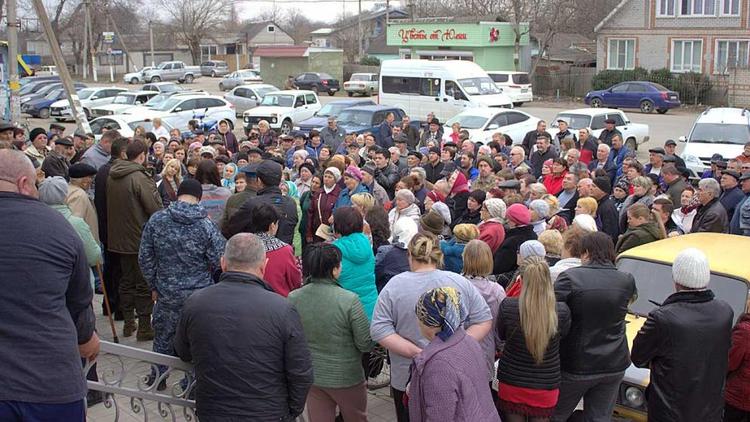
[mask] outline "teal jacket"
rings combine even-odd
[[[102,262],[102,257],[101,250],[98,243],[94,238],[89,226],[82,218],[72,215],[71,211],[67,205],[54,205],[50,207],[61,213],[76,231],[83,243],[89,267],[93,267]]]
[[[338,281],[343,288],[357,294],[362,304],[368,319],[371,320],[374,308],[378,295],[375,283],[375,275],[374,270],[375,264],[375,260],[370,242],[364,233],[358,232],[339,238],[332,243],[341,250],[342,256],[342,271]]]

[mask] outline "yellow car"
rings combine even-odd
[[[702,250],[707,256],[711,271],[711,278],[708,288],[712,290],[717,298],[726,301],[734,310],[734,322],[746,311],[750,281],[750,266],[747,261],[750,248],[750,237],[710,233],[699,233],[670,238],[636,247],[626,251],[618,256],[616,264],[619,270],[630,273],[635,277],[638,298],[630,305],[626,318],[628,343],[631,348],[633,340],[646,320],[648,313],[675,291],[671,273],[671,266],[675,258],[682,250],[692,247]],[[650,370],[643,368],[637,368],[632,364],[626,371],[616,402],[615,415],[638,421],[647,421],[647,409],[645,391],[650,379]]]

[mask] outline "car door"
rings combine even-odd
[[[226,117],[226,104],[221,100],[214,98],[201,98],[197,100],[197,111],[205,110],[205,114],[204,121],[218,121]]]
[[[242,87],[236,87],[227,98],[229,101],[235,105],[235,110],[237,114],[240,114],[254,106],[252,105],[253,101],[249,98],[250,96],[249,89]]]
[[[113,129],[120,130],[121,128],[117,121],[109,118],[101,117],[103,118],[98,118],[90,122],[91,134],[92,132],[97,140],[101,137],[103,128],[108,125]]]
[[[309,118],[313,116],[317,110],[319,110],[320,106],[315,95],[311,93],[309,94],[301,95],[299,96],[304,98],[305,105],[303,107],[294,109],[298,112],[296,113],[299,117],[295,118],[294,122],[298,122]]]
[[[221,82],[221,84],[225,90],[230,90],[237,86],[238,85],[237,80],[237,72],[232,72],[224,77]]]
[[[640,101],[644,98],[649,96],[648,94],[651,90],[651,88],[641,83],[631,83],[629,85],[627,99],[627,108],[640,108]]]
[[[300,75],[295,79],[295,84],[298,88],[299,89],[308,89],[307,78],[307,74],[304,73]]]
[[[627,107],[628,101],[628,92],[630,84],[628,83],[623,83],[613,86],[608,95],[605,96],[605,105],[612,107]]]
[[[197,99],[185,99],[174,107],[168,116],[162,119],[168,121],[171,126],[182,129],[186,129],[189,120],[193,119],[195,113],[202,114],[202,110],[197,110],[198,104]]]
[[[305,102],[304,94],[299,94],[295,96],[294,107],[292,111],[292,116],[293,124],[304,120],[310,117],[313,113],[307,114],[307,106]]]
[[[445,106],[445,110],[451,117],[465,110],[470,104],[466,96],[456,82],[451,80],[445,80],[445,92],[441,103]]]
[[[491,138],[492,134],[499,132],[505,133],[505,128],[508,124],[507,112],[500,112],[490,119],[483,130],[483,138]]]
[[[536,128],[537,122],[532,120],[528,115],[515,111],[510,111],[505,113],[507,121],[507,125],[502,132],[511,137],[514,141],[518,141],[522,140],[526,133]]]

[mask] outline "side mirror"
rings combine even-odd
[[[679,142],[687,142],[687,140],[686,136],[680,136],[678,139]]]
[[[491,123],[486,129],[487,130],[495,130],[499,128],[499,125],[495,123]]]
[[[257,100],[257,97],[253,95],[254,96],[250,96],[250,99],[255,100]]]
[[[178,107],[174,109],[174,112],[181,112],[182,110],[182,108]]]
[[[95,100],[100,98],[97,96],[93,96],[92,95],[91,100]]]

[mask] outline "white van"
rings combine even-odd
[[[725,160],[732,159],[743,153],[744,146],[750,139],[750,110],[737,108],[716,107],[718,108],[709,108],[700,114],[696,120],[688,136],[680,136],[679,140],[686,143],[681,155],[685,162],[687,167],[700,177],[703,171],[709,169],[713,154],[721,154]]]
[[[56,66],[41,66],[39,70],[38,70],[33,74],[36,76],[57,76],[58,74]]]
[[[506,71],[487,71],[488,74],[503,93],[511,98],[515,106],[519,106],[526,102],[532,102],[533,96],[531,80],[526,72]]]
[[[385,61],[381,64],[379,94],[379,103],[401,108],[414,119],[424,119],[430,111],[439,119],[444,121],[469,108],[478,107],[513,107],[511,99],[502,93],[485,71],[478,64],[468,61],[452,60],[438,61],[403,59]]]

